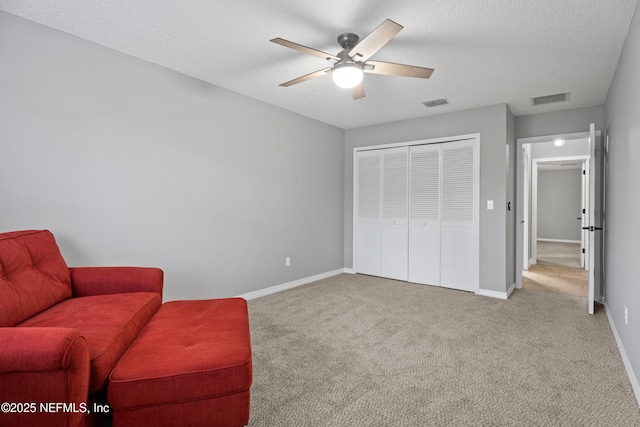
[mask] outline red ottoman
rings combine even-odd
[[[223,426],[236,427],[246,425],[249,419],[250,391],[252,380],[252,364],[247,302],[239,297],[229,299],[178,301],[165,303],[146,326],[112,371],[108,388],[108,400],[113,414],[113,426]]]

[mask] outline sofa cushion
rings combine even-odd
[[[91,296],[68,299],[20,323],[18,327],[65,327],[78,329],[86,339],[88,345],[91,369],[89,390],[92,392],[100,389],[106,384],[108,376],[117,362],[161,305],[161,299],[159,294],[151,292],[127,293]]]
[[[71,297],[71,287],[69,270],[51,233],[45,230],[32,230],[4,233],[0,233],[0,327],[13,326],[61,301]]]
[[[109,389],[109,402],[114,411],[153,406],[168,405],[178,402],[201,400],[247,392],[252,384],[252,359],[247,302],[241,298],[176,301],[165,303],[122,358],[111,374]]]

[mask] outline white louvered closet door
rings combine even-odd
[[[381,265],[380,276],[404,281],[408,279],[408,151],[408,147],[401,147],[382,150],[382,181],[383,185],[382,198],[381,253]]]
[[[440,286],[441,247],[440,234],[441,226],[440,221],[441,199],[440,183],[441,167],[441,144],[432,144],[410,147],[409,228],[409,257],[408,282]]]
[[[355,271],[359,273],[380,276],[380,255],[381,243],[380,235],[382,199],[382,157],[379,149],[374,151],[357,152],[356,165],[357,169],[356,180],[356,224]]]
[[[476,177],[477,159],[477,153],[475,141],[458,141],[442,144],[442,199],[441,222],[441,285],[446,287],[469,291],[476,291],[478,287],[478,252],[477,233],[478,209],[477,202],[478,183]]]

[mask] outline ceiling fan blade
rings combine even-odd
[[[288,87],[308,80],[326,75],[326,73],[333,69],[330,67],[324,69],[316,71],[300,77],[281,84],[278,86],[287,87]]]
[[[361,99],[359,98],[363,98],[366,96],[363,82],[360,82],[360,84],[350,89],[351,94],[354,100]]]
[[[300,52],[321,58],[321,59],[330,60],[337,62],[341,59],[337,57],[328,53],[311,48],[280,38],[275,38],[269,41],[295,50]]]
[[[380,25],[350,50],[349,56],[357,62],[362,62],[368,59],[392,39],[404,27],[387,18],[381,25]]]
[[[435,69],[387,62],[368,60],[365,64],[363,71],[368,73],[389,75],[411,77],[429,79]],[[370,66],[373,66],[372,70]]]

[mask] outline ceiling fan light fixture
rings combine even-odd
[[[362,67],[355,63],[351,62],[346,62],[348,63],[336,64],[334,67],[332,74],[332,79],[337,86],[343,88],[352,88],[357,86],[363,81],[363,72]]]

